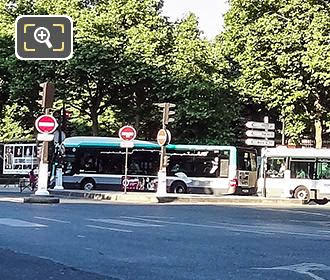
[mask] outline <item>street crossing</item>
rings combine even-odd
[[[291,222],[296,222],[295,225],[280,226],[274,223],[265,223],[252,225],[233,223],[214,221],[204,221],[204,223],[195,223],[180,221],[174,217],[148,216],[120,216],[111,218],[86,218],[78,223],[84,226],[91,229],[103,231],[105,230],[123,233],[131,233],[143,230],[147,228],[149,232],[153,227],[160,231],[163,228],[184,227],[219,230],[235,233],[259,235],[274,235],[278,238],[285,235],[294,236],[295,238],[320,239],[330,240],[329,229],[328,231],[329,224],[325,222],[321,225],[321,221],[310,221],[308,227],[304,224],[299,223],[299,221],[291,220]],[[33,219],[21,219],[4,217],[0,219],[0,231],[2,226],[18,228],[50,228],[55,224],[60,224],[64,226],[74,226],[72,221],[39,216],[34,216]],[[320,227],[316,231],[314,227]],[[35,220],[41,221],[36,224]]]

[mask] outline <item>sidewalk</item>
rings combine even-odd
[[[98,200],[107,200],[125,203],[152,203],[197,204],[232,204],[247,205],[251,204],[266,205],[293,205],[297,206],[306,204],[306,202],[298,199],[266,198],[254,196],[238,196],[234,195],[218,196],[204,195],[182,194],[168,194],[163,197],[157,197],[156,193],[138,192],[129,192],[126,194],[122,192],[100,191],[91,191],[89,192],[81,190],[49,190],[52,195],[69,198],[76,198]]]
[[[109,201],[121,203],[153,204],[208,204],[245,205],[256,205],[263,206],[261,205],[290,206],[295,206],[306,205],[305,201],[297,199],[277,198],[266,198],[254,196],[246,196],[230,195],[220,196],[206,195],[184,194],[177,194],[169,193],[161,197],[157,197],[156,193],[148,192],[129,192],[126,194],[122,192],[108,191],[94,191],[72,190],[57,190],[49,189],[50,194],[56,197],[60,197],[69,199],[74,198],[89,200],[90,202],[94,201]],[[33,193],[29,190],[25,190],[21,193],[18,186],[10,186],[4,187],[0,185],[0,201],[11,201],[20,202],[24,197],[28,197]]]

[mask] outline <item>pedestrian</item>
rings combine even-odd
[[[33,192],[36,187],[37,182],[37,178],[35,174],[34,173],[34,169],[32,169],[29,173],[29,183],[31,187],[31,189]]]

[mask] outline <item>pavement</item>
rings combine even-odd
[[[99,191],[68,190],[49,190],[52,195],[61,197],[72,198],[76,198],[98,200],[105,200],[114,202],[133,203],[144,203],[142,204],[151,203],[194,204],[239,204],[243,205],[246,204],[289,205],[303,205],[307,202],[297,199],[265,198],[256,196],[242,196],[230,195],[220,196],[206,195],[184,194],[170,194],[170,193],[160,196],[155,193],[145,192],[131,192],[125,193],[121,192]]]
[[[330,280],[330,262],[329,258],[330,240],[330,209],[326,207],[278,207],[269,206],[265,207],[229,205],[130,204],[108,202],[77,199],[69,199],[73,202],[45,205],[1,202],[0,227],[0,279],[8,280],[55,280],[88,280],[193,280],[277,280],[281,279],[300,280]]]
[[[50,189],[49,191],[51,196],[58,197],[62,200],[83,199],[84,201],[125,203],[142,204],[204,204],[212,205],[217,204],[232,205],[256,205],[289,206],[298,206],[305,205],[306,201],[298,199],[286,198],[267,198],[255,196],[249,196],[227,195],[221,196],[189,194],[174,194],[170,193],[160,196],[155,193],[149,192],[125,192],[105,191],[63,190],[56,190]],[[17,186],[1,187],[0,185],[0,201],[22,202],[30,200],[26,198],[33,197],[33,193],[29,190],[24,190],[21,194]]]

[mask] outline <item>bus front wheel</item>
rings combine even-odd
[[[304,186],[298,186],[294,192],[294,197],[302,200],[306,200],[309,201],[310,199],[310,193],[308,189]]]
[[[182,194],[183,193],[187,193],[187,188],[185,184],[186,183],[180,182],[174,182],[172,185],[172,189],[174,193]]]
[[[90,191],[95,188],[95,181],[92,179],[86,179],[82,181],[81,185],[81,189],[82,189],[86,191]]]

